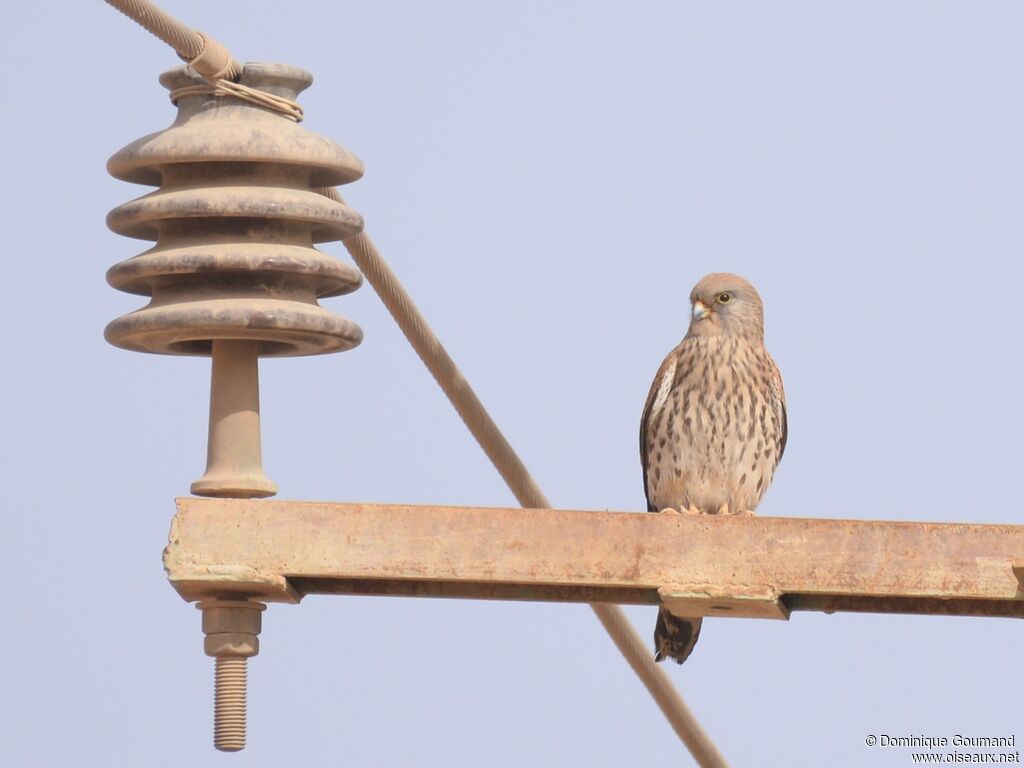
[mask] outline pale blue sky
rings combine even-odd
[[[636,430],[647,387],[663,356],[685,332],[690,286],[707,271],[736,270],[758,285],[767,306],[767,343],[784,373],[789,401],[790,446],[760,512],[770,515],[1019,523],[1022,245],[1024,7],[1016,3],[864,2],[851,3],[231,2],[165,1],[166,9],[223,41],[238,59],[289,62],[313,71],[304,124],[341,142],[366,162],[366,178],[343,191],[555,505],[573,508],[643,510]],[[135,138],[169,125],[174,112],[156,77],[177,62],[170,50],[101,2],[14,3],[3,26],[6,313],[3,452],[4,522],[0,762],[13,766],[81,765],[598,766],[690,764],[669,727],[585,606],[327,597],[266,611],[261,655],[251,663],[249,750],[228,758],[211,749],[212,661],[203,655],[198,613],[167,586],[160,562],[174,503],[204,468],[209,361],[128,354],[103,342],[103,325],[141,302],[104,284],[105,269],[147,247],[105,229],[107,210],[147,191],[106,176],[106,157]],[[909,766],[909,751],[864,747],[866,734],[1024,736],[1019,703],[1022,627],[1013,620],[796,613],[790,622],[710,620],[689,663],[667,670],[734,766]],[[262,365],[265,467],[285,498],[493,505],[515,504],[368,287],[326,304],[363,326],[364,345],[343,355],[267,362]],[[643,637],[651,635],[654,609],[629,608]]]

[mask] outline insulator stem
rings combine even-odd
[[[192,484],[191,491],[197,495],[219,497],[250,498],[271,496],[277,492],[277,486],[266,477],[262,468],[258,374],[258,341],[215,339],[212,343],[212,374],[207,468],[203,477]]]

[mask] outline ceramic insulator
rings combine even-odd
[[[108,270],[107,281],[118,290],[151,297],[149,305],[109,323],[104,335],[111,344],[131,350],[165,354],[210,355],[214,339],[255,340],[259,356],[309,355],[351,349],[362,340],[359,326],[320,307],[317,299],[355,291],[363,279],[356,268],[318,251],[313,244],[350,237],[362,231],[362,217],[346,206],[311,190],[358,180],[364,171],[361,162],[344,148],[269,109],[229,96],[210,93],[202,80],[183,67],[162,74],[160,82],[177,96],[178,116],[172,126],[131,143],[112,157],[107,168],[115,178],[160,188],[111,211],[106,222],[115,233],[156,242],[155,247]],[[291,99],[312,83],[312,75],[298,68],[283,65],[246,63],[240,83]]]

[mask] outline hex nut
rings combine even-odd
[[[204,651],[206,655],[214,657],[224,656],[247,657],[258,655],[259,650],[259,639],[255,635],[238,633],[219,633],[207,635],[204,639]]]
[[[221,600],[203,600],[198,606],[202,611],[202,629],[205,634],[230,633],[240,633],[256,635],[260,633],[262,612],[265,608],[264,604],[238,600],[231,601]]]

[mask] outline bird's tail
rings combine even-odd
[[[661,661],[669,657],[681,665],[693,650],[698,639],[702,623],[702,618],[680,618],[670,614],[666,608],[662,607],[659,611],[654,633],[655,651],[655,661]]]

